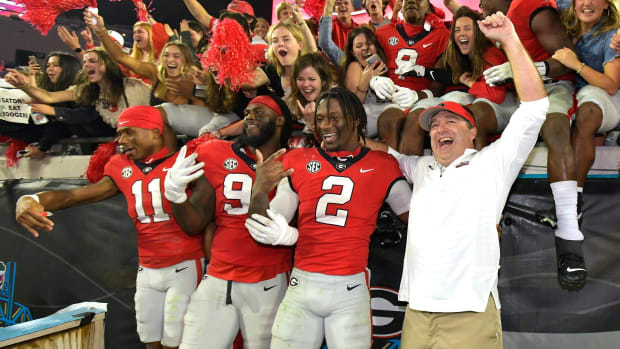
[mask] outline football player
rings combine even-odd
[[[258,156],[283,155],[278,149],[286,147],[291,128],[290,111],[282,100],[275,96],[265,95],[252,99],[246,108],[242,134],[240,142],[214,140],[203,144],[197,150],[199,166],[204,166],[204,174],[192,186],[192,193],[189,199],[184,195],[186,186],[193,180],[193,158],[185,159],[180,154],[177,162],[168,173],[165,196],[173,203],[173,214],[181,223],[184,230],[190,234],[200,234],[213,219],[217,228],[212,242],[211,257],[206,278],[192,296],[185,322],[185,327],[181,348],[230,348],[240,328],[245,348],[269,348],[271,340],[271,327],[278,307],[285,293],[288,281],[288,273],[292,267],[292,249],[288,247],[263,245],[253,240],[244,226],[247,215]]]
[[[322,139],[324,148],[305,148],[295,149],[286,154],[280,163],[274,155],[259,163],[250,206],[251,217],[245,223],[254,239],[266,245],[296,245],[295,262],[288,289],[273,323],[271,348],[319,348],[325,336],[329,348],[369,348],[371,344],[371,324],[369,278],[366,270],[368,258],[370,237],[376,227],[377,215],[385,200],[402,221],[406,222],[411,191],[401,172],[395,159],[382,152],[373,151],[359,145],[364,136],[366,117],[363,106],[355,94],[344,88],[336,87],[324,93],[317,100],[314,127]],[[297,213],[298,229],[288,226]],[[269,204],[269,193],[277,185],[276,195]]]
[[[554,1],[542,0],[481,0],[480,7],[486,16],[500,10],[513,22],[516,32],[535,64],[544,81],[550,103],[547,119],[541,130],[541,135],[548,149],[548,161],[547,168],[556,210],[540,210],[537,214],[540,221],[555,228],[558,278],[561,286],[568,289],[579,289],[585,285],[587,274],[582,248],[584,237],[579,228],[578,217],[577,173],[573,149],[570,142],[570,109],[573,103],[574,77],[573,71],[551,57],[556,51],[565,47],[574,50],[574,45],[563,27]],[[498,84],[514,76],[508,62],[488,69],[483,73],[488,84]]]
[[[45,212],[101,201],[120,193],[127,199],[128,213],[136,226],[139,263],[136,284],[135,306],[138,333],[141,341],[149,348],[177,348],[180,342],[183,330],[183,319],[191,296],[203,274],[204,255],[202,247],[202,235],[190,236],[184,233],[172,214],[170,202],[163,197],[165,175],[175,162],[173,154],[163,143],[163,122],[159,110],[149,106],[136,106],[125,109],[120,115],[117,128],[118,142],[123,153],[113,156],[105,166],[103,179],[93,184],[70,190],[48,191],[20,197],[16,205],[17,221],[37,238],[38,230],[51,231],[55,224],[45,216]]]

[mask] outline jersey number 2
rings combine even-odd
[[[147,189],[151,196],[151,203],[154,212],[152,216],[152,222],[151,220],[151,216],[146,216],[143,204],[142,179],[137,181],[131,187],[135,202],[135,207],[137,218],[141,223],[146,224],[153,222],[154,223],[170,220],[170,216],[163,210],[162,196],[160,184],[161,180],[160,178],[155,178],[147,184]]]
[[[344,227],[348,216],[348,210],[342,209],[337,209],[335,215],[327,214],[327,209],[329,204],[344,205],[350,201],[353,193],[354,183],[349,177],[333,176],[329,176],[323,181],[322,188],[323,191],[331,190],[335,186],[341,186],[340,194],[328,193],[323,194],[318,200],[315,214],[317,222],[325,224],[334,225]]]

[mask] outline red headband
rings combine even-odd
[[[271,109],[277,113],[277,115],[283,115],[283,114],[279,106],[275,100],[271,97],[266,95],[262,95],[256,97],[249,102],[248,105],[253,104],[260,104],[265,106]]]
[[[163,121],[160,113],[157,108],[150,106],[134,106],[126,109],[120,114],[118,121],[117,128],[124,127],[136,127],[146,129],[158,129],[163,136]]]

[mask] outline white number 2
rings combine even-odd
[[[251,197],[252,179],[251,175],[240,173],[233,173],[226,175],[224,181],[223,194],[226,199],[231,200],[238,200],[240,207],[233,207],[233,205],[229,203],[224,203],[224,211],[231,215],[238,215],[247,214],[249,207]],[[241,186],[236,189],[232,187],[236,183]]]
[[[170,216],[163,210],[162,197],[160,184],[162,179],[158,178],[155,178],[147,185],[147,189],[151,196],[151,203],[154,213],[152,216],[152,222],[156,223],[169,220]],[[135,207],[137,218],[141,223],[146,224],[151,223],[151,217],[146,215],[143,205],[142,180],[138,180],[131,186],[132,194],[134,195]]]
[[[329,176],[323,181],[322,188],[323,191],[331,190],[335,186],[340,186],[342,191],[338,194],[330,193],[323,194],[318,200],[315,214],[316,216],[316,221],[320,223],[344,227],[348,216],[348,210],[342,209],[337,209],[335,215],[327,214],[327,209],[329,204],[342,205],[348,203],[351,199],[353,192],[354,183],[349,177]]]

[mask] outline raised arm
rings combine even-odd
[[[37,230],[51,231],[54,225],[52,221],[44,216],[45,211],[53,211],[65,208],[75,207],[79,205],[101,201],[116,195],[119,191],[115,184],[110,178],[106,176],[96,183],[87,185],[79,188],[63,191],[48,191],[20,197],[16,204],[16,220],[37,238],[38,236]]]
[[[213,18],[200,3],[196,0],[184,0],[185,5],[193,17],[200,23],[207,28],[211,28],[211,22]]]
[[[84,53],[79,42],[79,39],[75,31],[69,31],[65,26],[59,25],[57,29],[57,33],[59,38],[62,42],[79,56],[80,60],[83,58]]]
[[[458,9],[462,6],[460,2],[456,0],[443,0],[443,3],[446,8],[453,14],[455,14]]]
[[[326,0],[323,14],[320,20],[319,27],[319,37],[318,39],[319,45],[322,49],[328,56],[333,64],[338,65],[340,61],[344,55],[343,51],[336,45],[332,38],[332,27],[333,19],[332,17],[335,0]]]
[[[478,22],[481,31],[490,39],[499,42],[504,50],[510,64],[514,78],[515,87],[521,101],[527,102],[541,99],[546,97],[546,91],[538,71],[518,37],[514,29],[512,22],[500,12],[498,12]]]
[[[73,90],[67,90],[51,92],[43,89],[32,86],[28,81],[25,75],[13,69],[7,69],[8,73],[5,77],[5,81],[22,90],[38,102],[45,104],[51,104],[65,102],[71,102],[76,100],[76,98]]]
[[[296,4],[291,4],[287,2],[286,3],[289,8],[295,19],[295,21],[299,26],[302,31],[304,43],[306,45],[308,52],[318,52],[317,44],[311,31],[307,24],[303,18]]]
[[[96,14],[91,13],[87,8],[84,12],[84,19],[87,27],[91,29],[99,39],[102,45],[106,51],[114,61],[126,67],[137,74],[147,77],[152,81],[157,81],[157,68],[155,64],[148,62],[142,62],[133,58],[124,52],[120,46],[109,36],[104,24],[104,21],[102,17]],[[96,19],[96,23],[92,24],[94,19]]]

